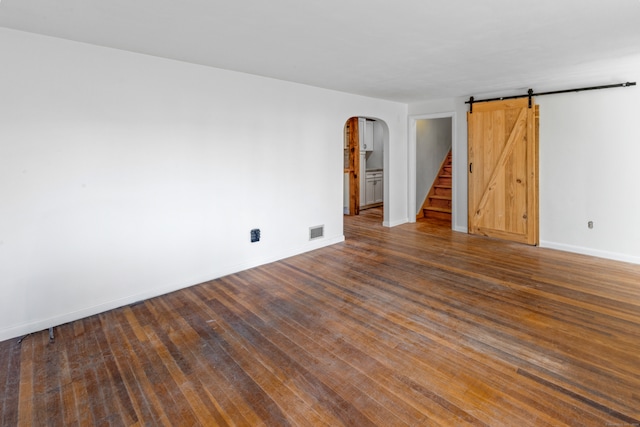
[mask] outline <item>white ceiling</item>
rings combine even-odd
[[[269,77],[357,94],[404,102],[455,96],[466,96],[527,89],[558,89],[557,85],[606,84],[628,81],[627,67],[640,59],[640,0],[225,0],[0,0],[0,26],[104,46]]]

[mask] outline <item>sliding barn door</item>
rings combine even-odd
[[[538,243],[538,106],[534,104],[529,109],[529,99],[522,99],[472,104],[472,112],[468,113],[468,156],[469,162],[468,179],[469,233],[482,235],[534,245]]]

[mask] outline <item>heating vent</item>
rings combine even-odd
[[[313,240],[324,237],[324,225],[319,225],[321,226],[310,227],[309,232],[309,240]]]

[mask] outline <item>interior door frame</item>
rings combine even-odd
[[[408,204],[409,222],[416,222],[416,213],[417,205],[416,196],[417,164],[417,120],[451,118],[451,124],[452,128],[451,135],[452,143],[451,145],[453,162],[452,167],[452,215],[451,228],[455,230],[458,206],[457,202],[459,187],[457,176],[456,160],[460,158],[457,145],[457,116],[456,112],[444,112],[431,114],[411,115],[408,119],[408,163],[407,167],[408,179]]]

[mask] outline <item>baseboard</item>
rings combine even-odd
[[[393,227],[404,224],[409,222],[409,220],[408,218],[404,218],[404,219],[393,221],[385,221],[383,222],[383,226],[388,227]]]
[[[16,338],[29,334],[45,330],[49,328],[78,320],[114,309],[159,296],[245,270],[267,264],[344,241],[344,234],[333,238],[319,239],[294,249],[282,252],[267,258],[256,259],[241,263],[197,277],[192,277],[182,283],[177,283],[109,301],[75,311],[36,320],[0,330],[0,341]]]
[[[161,290],[155,289],[151,292],[133,295],[110,301],[75,311],[61,314],[47,318],[38,319],[31,322],[18,325],[7,328],[0,331],[0,341],[16,338],[41,331],[64,324],[121,307],[171,292],[188,286],[178,286]]]
[[[547,241],[540,241],[540,247],[552,249],[592,256],[607,259],[626,262],[636,264],[640,264],[640,257],[620,253],[598,250],[596,249],[570,245]]]

